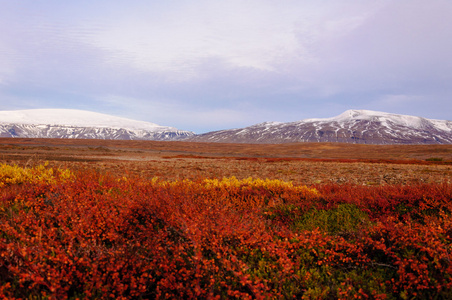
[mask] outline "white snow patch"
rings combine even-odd
[[[381,122],[383,126],[389,127],[389,123],[400,126],[409,127],[415,129],[422,129],[429,125],[433,126],[440,130],[447,131],[452,131],[452,121],[435,120],[414,116],[395,114],[375,111],[367,110],[348,110],[337,116],[329,118],[314,118],[301,120],[296,123],[314,123],[337,122],[337,125],[341,127],[346,123],[353,121],[364,120],[371,121],[373,120]]]
[[[140,121],[88,111],[71,109],[32,109],[30,110],[0,111],[0,123],[23,124],[46,125],[71,126],[80,127],[95,127],[120,129],[120,128],[136,130],[159,131],[177,131],[174,127],[161,126],[150,122]]]

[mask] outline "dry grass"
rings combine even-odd
[[[167,180],[180,179],[215,178],[230,177],[245,178],[249,177],[278,179],[293,182],[297,184],[350,183],[372,185],[448,181],[452,176],[452,145],[361,145],[326,143],[268,144],[263,145],[177,142],[83,140],[41,139],[6,139],[0,139],[0,161],[22,165],[34,165],[47,161],[52,165],[77,168],[94,168],[104,172],[137,174],[147,178],[157,176]],[[425,161],[433,157],[435,161]]]

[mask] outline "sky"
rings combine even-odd
[[[86,110],[155,123],[201,133],[215,130],[244,127],[267,121],[291,122],[309,118],[333,117],[349,109],[364,109],[452,121],[452,0],[161,0],[85,0],[71,1],[49,0],[0,0],[0,110],[16,110],[42,108],[62,108]]]

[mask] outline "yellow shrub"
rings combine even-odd
[[[313,195],[317,195],[319,194],[317,190],[313,188],[309,188],[305,186],[294,186],[292,182],[288,182],[275,179],[259,179],[247,178],[239,181],[236,177],[231,177],[229,178],[224,178],[220,180],[216,179],[207,179],[203,180],[203,184],[204,184],[206,188],[215,188],[226,189],[232,187],[241,188],[239,187],[246,188],[250,187],[253,188],[264,188],[271,191],[278,191],[285,190],[289,189],[298,192],[307,193]]]
[[[47,164],[41,165],[34,167],[30,168],[26,168],[20,167],[16,165],[0,164],[0,187],[7,185],[21,184],[26,182],[39,183],[49,183],[47,184],[55,183],[57,178],[63,181],[68,181],[74,179],[75,175],[71,171],[67,169],[57,169],[49,168]]]
[[[233,177],[218,179],[205,179],[200,182],[197,182],[186,179],[173,181],[160,181],[158,177],[154,177],[151,181],[151,185],[158,185],[164,187],[202,188],[206,190],[219,190],[224,191],[229,194],[233,190],[239,190],[258,189],[263,188],[273,193],[282,194],[289,192],[293,194],[298,194],[299,196],[310,197],[317,197],[321,195],[316,189],[301,185],[293,185],[293,183],[274,179],[264,179],[256,178],[258,179],[248,178],[240,180],[233,176]]]

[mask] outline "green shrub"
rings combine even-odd
[[[353,232],[360,228],[363,225],[368,224],[369,219],[366,213],[359,209],[356,205],[350,204],[341,204],[336,207],[328,210],[320,209],[312,209],[295,221],[293,225],[296,230],[312,230],[317,228],[330,234],[337,234]]]

